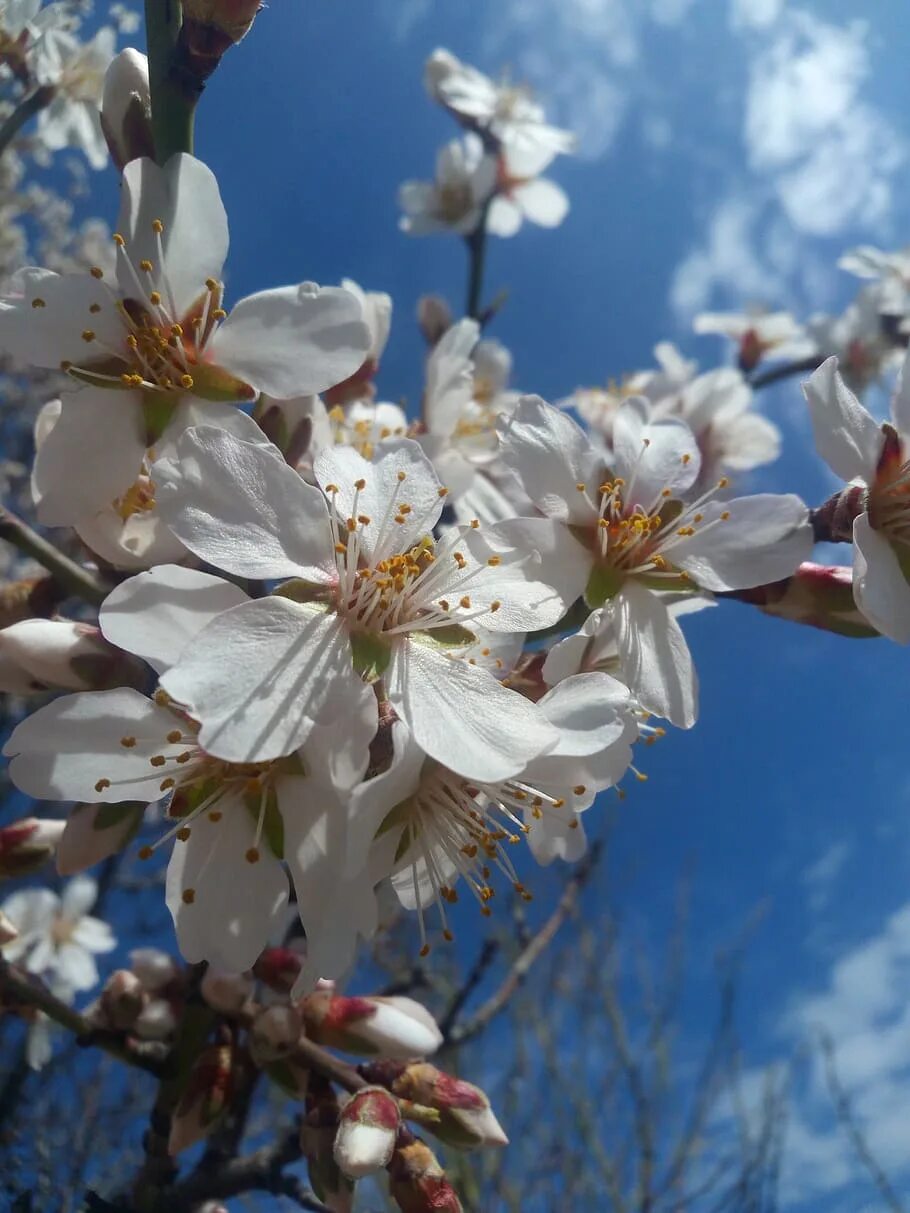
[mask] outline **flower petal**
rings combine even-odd
[[[161,672],[174,664],[190,642],[218,614],[248,600],[247,596],[240,588],[213,575],[175,565],[162,565],[124,581],[109,594],[99,612],[99,622],[103,633],[110,642],[146,660],[156,671]]]
[[[695,534],[671,550],[670,559],[691,574],[701,587],[714,592],[752,587],[789,577],[802,562],[809,559],[814,543],[806,505],[795,495],[757,494],[724,502],[709,502],[702,510],[705,519],[696,525]]]
[[[389,672],[389,694],[393,704],[401,710],[417,744],[432,757],[462,776],[490,782],[507,778],[521,770],[529,760],[558,742],[557,732],[527,699],[501,685],[490,673],[414,639],[397,645]]]
[[[335,568],[332,536],[325,502],[318,490],[304,482],[272,446],[241,441],[220,429],[206,426],[187,431],[178,443],[178,462],[161,461],[152,467],[153,478],[159,483],[158,507],[167,524],[188,549],[220,569],[251,578],[299,577],[324,583]]]
[[[651,422],[651,407],[643,397],[631,397],[623,402],[616,414],[613,425],[613,471],[626,481],[621,494],[627,507],[639,502],[648,514],[661,504],[662,496],[680,497],[696,482],[701,466],[701,458],[696,440],[690,429],[682,420],[674,418]]]
[[[536,224],[548,228],[559,226],[565,218],[569,210],[569,200],[564,190],[552,180],[539,178],[513,189],[513,196],[527,219]]]
[[[343,381],[361,367],[369,351],[372,338],[357,297],[342,287],[319,287],[310,283],[275,289],[249,296],[237,303],[211,341],[207,352],[215,362],[262,392],[279,399],[321,392]]]
[[[62,916],[70,921],[74,921],[84,916],[92,907],[95,903],[98,891],[97,882],[89,876],[79,875],[70,880],[64,888],[61,898],[61,910]]]
[[[680,628],[658,596],[630,579],[623,586],[615,601],[615,620],[622,673],[644,708],[682,728],[692,727],[697,717],[697,678],[689,649]]]
[[[626,712],[631,704],[628,687],[606,673],[591,672],[572,675],[556,685],[538,701],[538,708],[560,732],[560,739],[556,747],[538,762],[544,762],[550,754],[562,756],[584,756],[593,754],[611,744],[624,734],[626,726]]]
[[[901,644],[910,643],[910,588],[893,547],[882,534],[872,528],[868,514],[862,513],[854,520],[854,593],[858,607],[874,627],[884,635]]]
[[[566,522],[592,525],[597,516],[588,494],[576,487],[582,483],[595,496],[603,467],[602,461],[593,450],[587,436],[573,420],[535,396],[523,396],[513,413],[498,422],[503,462],[516,473],[525,491],[544,515]]]
[[[0,349],[17,360],[34,366],[58,369],[64,360],[83,367],[90,360],[106,356],[93,351],[93,346],[102,344],[119,350],[126,336],[124,325],[116,308],[117,298],[108,286],[86,272],[60,275],[28,266],[14,275],[7,295],[0,306]],[[82,337],[90,332],[94,334],[94,341],[88,342]]]
[[[844,382],[838,370],[838,359],[832,356],[825,361],[803,385],[809,408],[816,448],[823,459],[838,476],[849,482],[857,477],[870,484],[874,478],[883,440],[880,427]]]
[[[272,597],[242,604],[216,617],[198,636],[181,661],[163,675],[160,686],[200,723],[199,744],[215,756],[229,762],[265,761],[287,755],[302,745],[317,718],[325,722],[335,719],[351,700],[346,683],[355,680],[349,638],[343,625],[332,612],[315,612],[285,598]]]

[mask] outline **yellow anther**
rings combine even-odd
[[[448,928],[442,931],[443,939],[447,942],[452,942],[454,938],[453,934]]]
[[[111,786],[111,781],[106,778],[101,778],[96,782],[95,787],[96,792],[102,792]]]
[[[725,521],[729,520],[731,516],[730,511],[726,510],[720,514],[720,520]]]
[[[149,296],[149,300],[152,305],[156,307],[161,304],[162,298],[158,291],[152,291]]]
[[[405,471],[399,471],[397,474],[397,479],[399,483],[402,483],[407,479]],[[362,484],[357,487],[363,487]]]
[[[216,308],[211,313],[213,318],[217,320],[221,320],[225,319],[227,315],[227,311],[223,308]]]
[[[171,731],[167,735],[167,741],[172,744],[176,744],[182,740],[182,732],[176,729]]]
[[[691,453],[684,453],[681,457],[681,461],[683,465],[688,465],[691,461]]]
[[[495,599],[490,605],[490,611],[494,613],[501,608],[501,602]]]
[[[371,521],[371,517],[360,513],[357,517],[357,521],[363,526],[370,525]]]
[[[497,555],[492,555],[487,560],[487,565],[491,567],[498,567],[501,563],[501,557]]]
[[[448,612],[450,609],[450,605],[448,601],[443,599],[439,601],[438,605],[443,611]]]
[[[97,303],[92,303],[88,309],[91,314],[96,314],[100,313],[101,309],[101,305]]]
[[[339,490],[338,486],[334,484],[327,484],[325,490],[328,493],[338,494]]]
[[[438,490],[438,497],[443,498],[447,496],[449,492],[448,488],[442,485]]]
[[[162,792],[166,792],[176,786],[176,782],[172,777],[168,777],[159,784],[159,790]]]
[[[194,384],[194,379],[190,374],[186,373],[180,377],[180,382],[183,388],[188,390],[193,388]]]
[[[459,601],[460,606],[464,609],[469,609],[471,606],[471,600],[469,596],[465,595]]]
[[[191,831],[189,827],[184,826],[176,832],[176,838],[181,841],[187,841],[191,835]]]
[[[354,482],[354,487],[359,491],[363,491],[366,487],[366,483],[365,479],[361,478]],[[399,474],[399,479],[401,479],[402,474]]]
[[[582,492],[586,492],[586,484],[583,482],[577,482],[576,487],[577,491]]]
[[[149,759],[150,763],[153,767],[162,767],[167,762],[165,755],[154,755]]]
[[[586,785],[580,784],[573,787],[573,793],[578,796],[583,795],[586,791]]]
[[[32,301],[31,305],[33,309],[40,309],[46,307],[46,302],[43,298],[39,297],[35,297]]]
[[[148,845],[144,845],[139,849],[138,856],[141,860],[146,860],[151,858],[153,854],[153,848]]]
[[[214,278],[208,277],[205,282],[206,287],[209,292],[213,292],[217,290],[220,284]]]
[[[104,275],[103,268],[96,266],[90,267],[90,272],[91,276],[98,280],[102,279]]]
[[[152,222],[152,227],[153,231],[157,234],[162,234],[164,230],[164,225],[161,220],[156,218]]]
[[[116,245],[121,248],[125,246],[125,241],[123,236],[119,233],[113,233],[113,240]]]
[[[95,340],[96,335],[93,329],[84,329],[81,335],[82,340],[88,343],[90,343]]]
[[[424,958],[428,956],[430,952],[430,948],[429,944],[424,944],[419,951],[420,958]]]
[[[717,489],[723,489],[729,487],[730,481],[728,477],[722,476],[717,483]]]
[[[139,265],[140,269],[145,273],[149,273],[153,272],[153,262],[147,258],[140,260]]]
[[[223,815],[222,811],[215,809],[217,810],[211,810],[207,815],[210,822],[217,824],[222,819]]]

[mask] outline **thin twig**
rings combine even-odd
[[[603,847],[600,842],[595,842],[584,859],[580,862],[565,888],[555,909],[547,921],[518,956],[501,985],[481,1006],[472,1018],[462,1025],[454,1025],[446,1040],[446,1044],[459,1045],[478,1036],[496,1015],[501,1012],[526,979],[531,969],[552,941],[565,921],[574,911],[580,892],[591,876],[601,857]]]
[[[754,391],[804,372],[811,372],[817,369],[824,360],[824,355],[813,355],[806,358],[772,367],[747,379]]]
[[[56,91],[54,85],[42,85],[24,97],[10,114],[0,128],[0,156],[5,152],[21,129],[28,121],[51,103]]]
[[[484,942],[472,968],[459,988],[455,993],[443,1015],[439,1019],[439,1026],[444,1038],[448,1037],[465,1004],[482,980],[499,951],[500,945],[498,940],[489,937]]]
[[[14,514],[4,507],[0,507],[0,539],[11,544],[24,554],[33,558],[53,575],[57,582],[71,595],[82,599],[92,605],[100,606],[109,590],[98,577],[66,556]]]

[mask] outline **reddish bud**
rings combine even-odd
[[[403,1213],[462,1213],[462,1205],[434,1154],[425,1143],[409,1134],[403,1134],[399,1146],[395,1151],[388,1166],[390,1195]]]
[[[132,1028],[143,1008],[146,998],[141,982],[133,973],[127,970],[116,970],[105,982],[99,1001],[100,1010],[104,1020],[112,1029],[122,1031]]]
[[[253,972],[256,978],[277,992],[288,994],[292,989],[302,968],[302,958],[298,952],[289,947],[272,947],[264,950],[254,965]]]
[[[229,1105],[233,1087],[235,1055],[232,1045],[217,1044],[206,1047],[196,1060],[173,1119],[168,1145],[168,1154],[175,1155],[207,1136]]]
[[[0,877],[18,877],[37,871],[54,856],[64,831],[65,822],[56,820],[44,820],[32,817],[12,823],[0,830]]]
[[[453,321],[451,310],[447,302],[442,297],[434,295],[425,295],[418,300],[417,315],[418,324],[425,339],[430,348],[435,347],[444,334],[452,327]]]
[[[484,1092],[473,1084],[456,1078],[427,1063],[415,1063],[404,1068],[391,1084],[392,1091],[403,1099],[438,1110],[441,1121],[430,1130],[448,1144],[463,1149],[507,1145],[508,1139],[491,1108],[489,1100]]]
[[[366,1087],[354,1094],[343,1108],[333,1148],[334,1159],[341,1171],[351,1179],[359,1179],[388,1165],[395,1147],[401,1116],[397,1100],[383,1087]]]
[[[851,568],[837,566],[824,566],[805,561],[794,575],[781,581],[724,595],[756,605],[766,614],[853,638],[870,638],[878,635],[858,609],[854,599]]]
[[[252,994],[253,984],[252,978],[246,974],[229,974],[210,967],[203,976],[200,987],[201,994],[206,1003],[214,1010],[226,1014],[237,1014]]]
[[[317,991],[302,1000],[301,1005],[308,1036],[318,1043],[360,1054],[377,1054],[391,1058],[408,1059],[434,1052],[442,1042],[442,1036],[433,1018],[420,1004],[409,998],[397,997],[347,997],[335,995],[329,991]]]

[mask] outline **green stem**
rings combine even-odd
[[[172,155],[183,152],[192,154],[194,142],[194,116],[199,94],[176,70],[177,49],[183,18],[181,0],[145,0],[145,14],[153,131],[157,162],[163,165]]]
[[[0,539],[11,544],[24,554],[30,556],[48,570],[69,595],[80,598],[92,605],[99,606],[105,598],[109,590],[96,576],[66,556],[24,522],[5,508],[0,507]]]
[[[55,88],[49,84],[40,87],[22,99],[0,128],[0,156],[4,153],[13,141],[23,126],[34,116],[49,105],[55,95]]]

